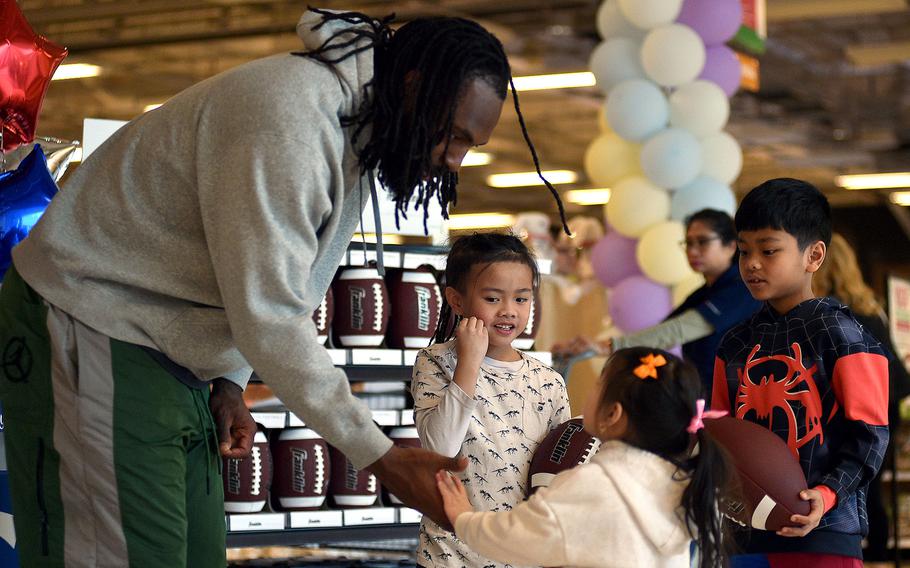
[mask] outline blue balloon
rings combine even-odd
[[[58,189],[48,169],[46,158],[39,145],[35,145],[34,149],[14,170],[0,174],[0,281],[11,264],[11,249],[24,239],[46,209]]]

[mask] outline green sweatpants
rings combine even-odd
[[[209,391],[186,387],[157,364],[142,348],[99,334],[43,300],[11,267],[0,289],[0,397],[4,412],[6,448],[18,549],[23,567],[217,567],[225,566],[225,522],[217,440],[208,403]]]

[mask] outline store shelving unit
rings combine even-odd
[[[364,509],[324,510],[308,512],[269,512],[227,515],[227,547],[238,547],[285,546],[397,540],[417,540],[420,513],[412,509],[401,507],[376,507]],[[383,349],[336,349],[328,348],[328,352],[336,366],[344,371],[351,382],[410,382],[413,366],[418,350]],[[444,249],[432,246],[412,246],[390,245],[385,247],[383,258],[386,267],[416,268],[422,266],[430,266],[437,270],[444,270],[445,258]],[[303,426],[303,421],[293,414],[284,410],[253,412],[254,419],[268,429]],[[413,410],[373,410],[373,417],[377,424],[386,427],[413,424]],[[355,266],[376,259],[375,246],[368,243],[366,253],[359,244],[352,243],[344,263]],[[528,352],[546,364],[551,364],[551,354],[547,352]],[[541,273],[550,273],[550,264],[542,262],[540,267]]]

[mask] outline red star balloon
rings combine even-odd
[[[54,71],[67,54],[67,50],[36,34],[25,18],[14,0],[0,0],[0,123],[2,127],[2,151],[6,152],[33,140],[39,111]]]

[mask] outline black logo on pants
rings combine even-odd
[[[33,356],[23,337],[12,337],[7,343],[3,351],[2,358],[2,371],[8,380],[12,382],[26,382],[32,370],[33,364]]]

